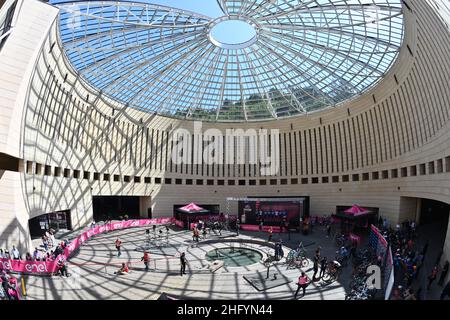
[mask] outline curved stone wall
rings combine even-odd
[[[222,211],[226,209],[226,196],[310,196],[312,214],[329,214],[338,205],[357,203],[363,206],[379,207],[381,214],[395,221],[415,216],[417,208],[415,198],[428,198],[450,203],[450,59],[450,36],[448,8],[443,1],[408,0],[404,2],[406,39],[397,61],[383,81],[363,95],[336,108],[298,117],[269,122],[241,123],[241,129],[278,129],[280,133],[280,169],[275,176],[262,176],[256,164],[206,165],[176,165],[169,158],[176,145],[176,130],[181,128],[193,131],[194,123],[143,113],[118,104],[89,87],[71,68],[61,48],[58,35],[58,21],[54,21],[35,61],[25,97],[19,155],[24,161],[21,183],[28,214],[32,217],[47,212],[71,209],[73,227],[82,226],[92,219],[92,195],[133,195],[149,197],[148,206],[152,207],[154,216],[172,216],[173,205],[195,201],[206,204],[219,204]],[[203,123],[203,129],[237,129],[237,124]],[[237,205],[233,202],[230,209],[235,212]],[[224,153],[230,152],[225,144]]]

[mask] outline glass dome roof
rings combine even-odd
[[[383,78],[397,57],[404,36],[402,0],[217,0],[224,14],[217,19],[185,10],[140,2],[94,1],[79,1],[56,4],[60,9],[60,35],[67,57],[77,72],[88,82],[104,94],[132,108],[177,118],[212,121],[250,121],[275,119],[308,113],[330,107],[361,94]],[[234,20],[246,23],[256,32],[247,42],[230,44],[218,41],[212,34],[213,28],[224,22]]]

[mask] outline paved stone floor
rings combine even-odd
[[[157,299],[162,292],[184,298],[197,299],[292,299],[297,287],[295,283],[300,273],[300,269],[289,269],[283,264],[284,259],[270,269],[271,276],[275,273],[288,277],[292,282],[264,291],[258,291],[245,280],[243,276],[256,274],[258,271],[265,275],[267,270],[261,262],[243,267],[222,267],[213,273],[207,270],[208,262],[204,257],[208,251],[228,246],[227,241],[235,239],[264,240],[260,243],[266,243],[266,235],[255,232],[241,232],[239,236],[232,234],[218,243],[202,244],[197,245],[192,241],[191,232],[171,228],[169,238],[170,250],[159,254],[151,253],[150,271],[145,271],[140,259],[143,253],[136,250],[146,244],[147,238],[144,227],[116,231],[94,237],[84,244],[79,251],[69,262],[69,272],[73,274],[70,278],[28,276],[26,280],[28,295],[28,299]],[[285,256],[291,248],[296,248],[301,240],[307,246],[308,256],[312,258],[317,247],[321,247],[322,255],[333,259],[337,249],[332,240],[326,238],[325,230],[317,228],[312,235],[291,234],[291,242],[286,234],[282,234]],[[347,267],[338,281],[327,285],[321,281],[312,283],[307,289],[306,297],[296,299],[306,300],[342,300],[345,296],[345,287],[350,278],[350,267]],[[179,252],[185,251],[188,262],[187,275],[180,276]],[[123,261],[131,265],[130,275],[118,276],[114,274]],[[268,252],[274,251],[265,245],[255,244],[245,244],[246,247],[261,251],[266,257]],[[118,236],[122,241],[122,256],[117,258],[114,242]],[[313,274],[311,262],[304,270],[311,279]],[[71,238],[80,232],[57,237]],[[272,239],[277,240],[280,235],[275,235]]]

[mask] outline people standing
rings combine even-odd
[[[320,260],[321,251],[321,247],[320,246],[318,247],[317,248],[315,252],[315,256],[317,256]]]
[[[117,251],[117,257],[120,257],[121,255],[121,246],[122,242],[118,237],[115,242],[115,246]]]
[[[320,271],[319,278],[322,278],[324,275],[326,270],[327,262],[327,257],[323,257],[320,262],[320,269],[321,269]]]
[[[328,223],[326,228],[327,234],[327,238],[329,238],[331,234],[331,223]]]
[[[438,283],[438,285],[442,286],[447,276],[449,269],[449,261],[446,261],[446,262],[443,267],[441,273]]]
[[[289,240],[291,239],[290,234],[289,221],[286,220],[285,223],[285,229],[288,234],[288,240]]]
[[[48,251],[49,245],[48,237],[44,235],[42,238],[42,240],[43,246],[45,251]]]
[[[200,234],[199,228],[198,230],[196,227],[195,232],[196,243],[197,242],[199,242]]]
[[[438,272],[438,267],[437,265],[432,269],[431,273],[428,278],[429,281],[427,286],[427,290],[430,290],[432,283],[436,280]]]
[[[194,227],[193,230],[193,241],[199,242],[199,231],[197,227]]]
[[[69,277],[66,264],[64,260],[62,259],[61,258],[58,262],[58,269],[61,277],[62,276]]]
[[[272,239],[273,234],[273,230],[271,226],[270,226],[268,231],[269,235],[268,237],[268,241],[269,243]]]
[[[413,219],[410,225],[410,234],[411,238],[415,238],[416,228],[416,223]]]
[[[180,271],[180,275],[183,276],[183,274],[186,274],[185,269],[186,271],[186,266],[187,262],[184,251],[182,254],[181,252],[180,259],[180,267],[181,265]]]
[[[33,254],[33,260],[35,261],[39,261],[40,259],[40,253],[37,247],[36,247]]]
[[[148,252],[146,251],[144,251],[144,254],[142,258],[141,257],[141,261],[145,262],[144,263],[145,269],[145,271],[148,271],[149,267],[150,256]]]
[[[21,260],[20,252],[19,252],[17,248],[13,245],[13,247],[11,251],[11,255],[14,260]]]
[[[318,249],[314,258],[313,265],[314,274],[313,275],[313,281],[315,281],[317,280],[316,277],[317,274],[319,269],[320,259],[320,253],[319,249]]]
[[[305,272],[302,271],[301,275],[298,279],[297,286],[298,286],[294,296],[294,298],[296,298],[298,293],[301,288],[303,291],[302,297],[305,296],[306,291],[306,287],[307,287],[309,283],[309,279],[306,275]]]
[[[275,258],[276,260],[280,260],[282,257],[282,243],[281,238],[275,245]]]
[[[10,277],[5,270],[2,270],[2,273],[0,277],[2,287],[5,294],[9,301],[10,297],[8,292],[9,286],[9,281]]]

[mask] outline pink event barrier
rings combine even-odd
[[[240,229],[248,231],[259,231],[259,225],[241,224],[240,227]],[[280,227],[276,226],[272,226],[272,229],[274,233],[279,233],[280,231]],[[267,231],[269,230],[270,226],[263,226],[262,231],[268,232]],[[283,230],[285,229],[284,227]]]
[[[361,237],[353,233],[351,233],[350,232],[349,237],[352,242],[356,242],[358,246],[361,244]]]
[[[27,273],[51,273],[56,272],[57,268],[57,261],[51,261],[47,262],[39,261],[30,261],[18,260],[0,259],[0,269],[11,271]]]
[[[83,233],[72,241],[65,249],[63,254],[58,257],[55,261],[28,261],[20,260],[0,259],[0,269],[17,272],[30,273],[53,273],[57,271],[58,267],[57,263],[60,258],[66,259],[87,240],[94,236],[105,232],[118,230],[135,227],[141,227],[156,224],[165,224],[174,223],[178,226],[183,223],[172,217],[170,218],[158,218],[152,219],[132,220],[113,222],[103,225],[97,226]]]

